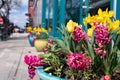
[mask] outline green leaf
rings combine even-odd
[[[113,34],[116,34],[120,29],[120,27],[115,30],[110,31],[112,35]]]
[[[51,66],[50,67],[46,67],[44,70],[44,71],[48,71],[54,68]]]
[[[62,34],[63,34],[65,33],[61,30],[63,29],[61,29],[58,27],[57,26],[58,31]]]
[[[115,35],[117,35],[117,33],[120,29],[120,26],[118,29],[110,31],[110,39],[114,39]]]
[[[49,58],[47,57],[51,56],[50,52],[49,54],[40,54],[38,55],[42,58]]]
[[[118,34],[117,39],[115,42],[115,46],[117,46],[119,44],[120,40],[120,34],[119,36]]]
[[[73,51],[76,52],[75,45],[74,41],[72,39],[72,45],[70,46],[73,46]]]
[[[58,44],[61,48],[65,49],[69,50],[68,49],[64,42],[62,42],[64,41],[56,38],[51,39]]]
[[[93,30],[92,37],[92,46],[94,43],[94,32]]]
[[[92,45],[88,42],[87,41],[88,47],[88,49],[91,56],[94,61],[94,57],[95,57]]]

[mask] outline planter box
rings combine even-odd
[[[64,78],[60,78],[49,74],[43,71],[43,67],[38,67],[36,70],[37,73],[40,79],[41,80],[68,80]]]
[[[34,43],[31,41],[35,38],[32,36],[31,35],[28,39],[29,42],[32,47],[34,46]]]
[[[34,45],[37,51],[39,52],[43,51],[43,49],[47,46],[48,42],[47,40],[37,39],[39,40],[35,40]]]

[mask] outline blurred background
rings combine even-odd
[[[92,16],[93,15],[97,14],[97,11],[100,7],[102,10],[106,10],[107,7],[109,11],[110,10],[114,10],[115,14],[114,16],[118,19],[120,19],[120,13],[119,9],[120,7],[118,3],[120,2],[120,0],[0,0],[0,40],[4,40],[8,38],[11,34],[11,33],[16,32],[22,33],[24,32],[28,32],[35,27],[37,27],[41,25],[41,27],[43,27],[51,31],[49,34],[50,35],[59,37],[60,35],[57,31],[57,27],[61,27],[61,25],[66,25],[67,21],[71,19],[74,21],[80,23],[78,24],[82,24],[82,22],[83,18],[87,16],[89,12]]]

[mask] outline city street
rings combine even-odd
[[[35,48],[30,46],[26,36],[28,35],[25,33],[19,34],[21,33],[17,33],[13,34],[7,41],[0,41],[0,80],[30,80],[28,76],[27,70],[27,66],[24,62],[24,55],[29,51],[34,52],[32,53],[38,54],[35,49]],[[34,79],[35,80],[39,80],[37,76],[37,74]]]
[[[120,0],[0,0],[0,80],[120,80],[120,9]]]

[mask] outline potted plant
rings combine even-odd
[[[43,67],[37,68],[37,72],[40,78],[44,80],[49,80],[49,75],[43,77],[43,74],[41,77],[42,72],[44,72],[44,74],[48,74],[47,73],[51,75],[56,76],[53,80],[57,80],[61,80],[61,78],[67,80],[109,80],[113,79],[113,80],[117,70],[118,69],[120,68],[120,59],[119,54],[120,56],[120,50],[118,45],[120,41],[120,37],[119,33],[120,33],[119,21],[113,19],[113,11],[108,11],[106,8],[106,11],[102,11],[100,8],[98,11],[98,14],[93,16],[90,16],[90,13],[84,20],[85,30],[83,30],[83,26],[81,25],[79,25],[71,20],[67,23],[66,27],[64,26],[63,25],[61,29],[57,29],[63,34],[62,39],[54,38],[54,37],[50,39],[48,46],[44,49],[44,54],[40,54],[39,57],[46,63]]]
[[[35,42],[34,43],[35,47],[38,52],[43,51],[43,49],[47,46],[48,42],[47,40],[48,38],[48,33],[46,29],[39,27],[36,29],[35,39],[36,38]]]
[[[28,40],[29,42],[32,47],[34,46],[35,36],[34,37],[34,32],[30,31],[32,32],[29,32],[28,36],[27,34]]]

